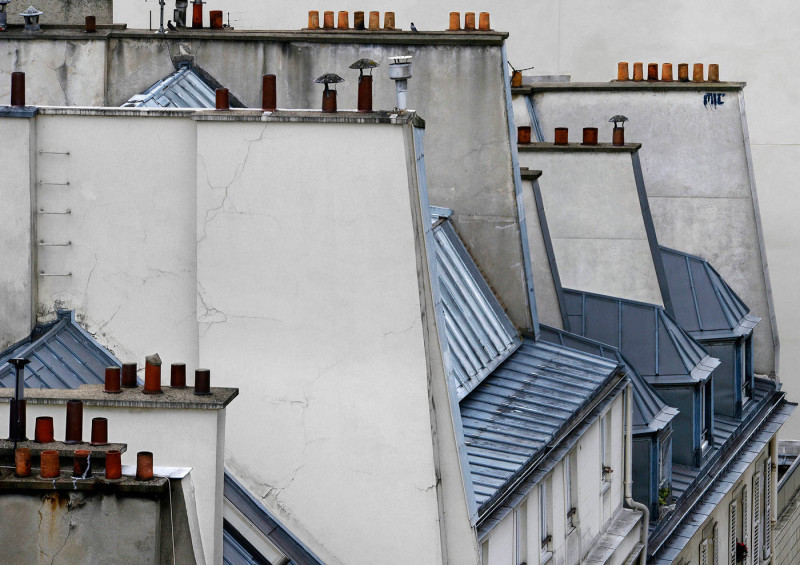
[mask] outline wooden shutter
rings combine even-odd
[[[719,531],[718,524],[719,523],[715,522],[713,528],[712,540],[713,546],[713,556],[712,561],[713,565],[719,565]]]
[[[771,552],[771,523],[772,491],[772,466],[771,457],[765,462],[764,477],[764,500],[763,533],[763,554],[765,559],[769,559]]]
[[[729,506],[729,560],[729,565],[736,565],[736,548],[737,538],[736,534],[737,512],[737,502],[735,499]]]
[[[744,485],[742,489],[742,507],[741,511],[742,531],[742,542],[747,546],[750,542],[750,529],[749,531],[750,521],[748,512],[750,506],[748,496],[748,485]],[[749,555],[743,560],[743,565],[747,565],[749,561]]]
[[[752,555],[752,561],[753,565],[759,565],[761,552],[760,537],[760,532],[761,524],[760,519],[761,499],[760,495],[761,485],[761,473],[759,472],[754,475],[753,480],[752,528],[752,546],[749,553]]]
[[[699,565],[708,565],[708,540],[704,539],[700,546],[700,550]]]

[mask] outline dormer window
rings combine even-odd
[[[752,398],[753,368],[752,334],[744,340],[740,346],[738,354],[740,362],[741,371],[742,405],[743,405]]]

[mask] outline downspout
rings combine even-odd
[[[625,392],[624,399],[625,420],[624,431],[624,490],[625,504],[630,508],[634,510],[640,510],[643,514],[643,520],[640,538],[642,546],[639,561],[639,565],[646,565],[647,561],[648,528],[649,524],[649,510],[647,506],[632,499],[632,447],[631,434],[632,408],[631,398],[632,392],[632,384],[629,382]]]

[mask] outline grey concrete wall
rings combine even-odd
[[[640,154],[648,197],[658,238],[660,244],[704,257],[713,265],[755,314],[763,318],[754,331],[755,370],[761,375],[775,371],[777,340],[770,318],[774,315],[766,270],[766,261],[761,249],[763,242],[748,157],[749,141],[743,128],[742,109],[736,88],[705,85],[689,90],[651,90],[645,84],[639,89],[616,89],[606,86],[585,91],[561,90],[537,93],[534,98],[546,139],[552,141],[554,127],[569,127],[574,140],[579,138],[582,127],[600,127],[600,141],[610,141],[612,126],[606,122],[613,114],[625,114],[630,120],[626,125],[626,141],[643,143]],[[725,91],[724,104],[720,106],[703,105],[705,93]]]
[[[34,304],[36,288],[34,249],[34,221],[36,205],[35,180],[32,168],[32,160],[36,136],[33,120],[28,118],[0,118],[0,130],[3,140],[0,150],[0,158],[3,163],[3,181],[1,194],[4,202],[0,209],[0,256],[3,262],[0,275],[0,351],[26,337],[34,326]]]
[[[29,0],[25,2],[14,2],[6,6],[8,14],[8,22],[12,24],[24,24],[24,18],[20,15],[31,3],[44,14],[40,17],[40,24],[45,29],[51,25],[61,25],[65,24],[78,25],[84,25],[86,16],[95,15],[97,24],[112,24],[114,0],[34,0]]]
[[[579,148],[554,151],[547,149],[520,152],[520,165],[544,171],[539,183],[562,285],[566,288],[592,292],[663,305],[662,298],[638,197],[629,151],[611,153],[600,151],[586,151]]]
[[[396,34],[355,35],[353,41],[340,35],[262,33],[236,36],[206,32],[201,35],[188,33],[156,38],[148,32],[107,32],[107,44],[75,34],[54,34],[33,38],[21,34],[0,38],[0,69],[30,71],[28,102],[34,104],[104,105],[118,106],[173,71],[172,58],[191,53],[197,63],[250,107],[260,107],[261,74],[278,74],[278,106],[286,108],[320,108],[322,87],[312,81],[325,72],[336,72],[347,80],[338,87],[339,109],[356,107],[358,72],[347,67],[358,58],[371,57],[382,65],[374,73],[374,109],[392,109],[395,105],[395,84],[387,78],[390,55],[413,55],[413,77],[409,83],[409,103],[426,121],[426,163],[431,203],[455,209],[454,223],[516,325],[527,329],[532,325],[526,291],[506,114],[501,44],[503,36],[492,34],[459,39],[440,35]],[[0,101],[7,97],[11,81],[0,76]]]
[[[24,71],[26,75],[26,103],[36,105],[75,105],[94,106],[105,105],[105,67],[107,41],[103,34],[89,38],[86,34],[46,32],[41,35],[44,40],[34,40],[19,31],[10,31],[0,34],[0,104],[10,104],[11,72]],[[19,37],[28,39],[20,41]]]
[[[143,565],[160,563],[160,505],[157,500],[111,494],[94,494],[53,492],[44,494],[4,493],[0,498],[0,512],[4,517],[4,524],[0,531],[0,562],[18,565],[41,565],[55,563],[101,563],[111,565],[128,565],[132,559]]]

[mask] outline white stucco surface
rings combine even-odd
[[[33,226],[36,205],[33,172],[31,166],[31,152],[35,144],[36,134],[32,120],[25,118],[0,118],[0,129],[3,139],[0,153],[3,163],[3,178],[0,191],[4,201],[0,209],[0,255],[2,262],[0,275],[0,351],[30,334],[34,324],[34,305],[36,286],[34,275],[35,265],[32,253],[34,233]]]
[[[662,300],[636,189],[630,153],[581,152],[565,150],[561,151],[520,151],[520,165],[545,172],[539,181],[545,211],[561,280],[563,287],[662,305]]]
[[[441,556],[426,365],[410,198],[418,197],[409,182],[403,129],[397,126],[365,125],[198,122],[197,296],[201,364],[216,367],[215,378],[220,385],[235,383],[242,390],[237,412],[230,414],[227,465],[235,475],[328,563],[370,563],[380,554],[384,563],[440,563]]]
[[[195,126],[189,118],[136,118],[115,116],[41,115],[36,120],[37,138],[35,167],[39,208],[52,212],[72,211],[67,215],[38,215],[36,233],[37,241],[70,246],[38,246],[38,270],[71,276],[40,277],[37,308],[40,321],[53,316],[56,307],[76,310],[81,323],[123,361],[138,361],[141,368],[145,354],[159,352],[166,363],[181,362],[197,366],[197,328],[195,316]]]

